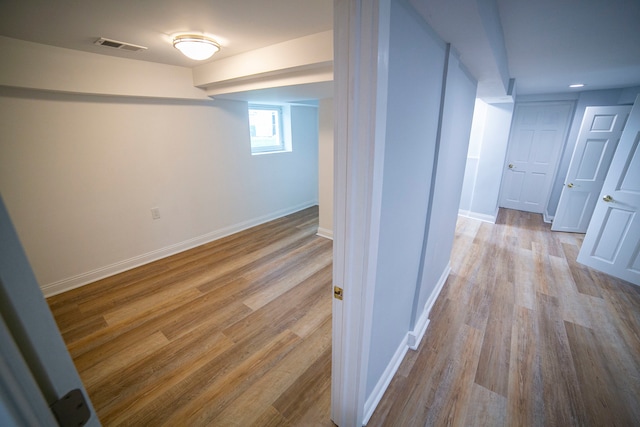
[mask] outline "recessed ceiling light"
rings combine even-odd
[[[175,37],[173,41],[174,47],[181,51],[186,56],[195,60],[205,60],[209,58],[220,49],[219,44],[214,40],[208,37],[197,35],[188,34],[186,35],[180,35]]]
[[[572,84],[568,86],[571,88],[580,88],[585,86],[585,85],[581,83],[576,83],[578,84]]]

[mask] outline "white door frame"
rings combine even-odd
[[[49,425],[50,418],[45,413],[50,404],[60,399],[73,389],[80,389],[84,397],[91,416],[86,426],[100,426],[97,416],[49,308],[41,291],[14,229],[1,197],[0,198],[0,311],[2,320],[0,327],[0,343],[2,347],[0,354],[0,394],[12,392],[11,399],[6,401],[13,418],[26,419],[32,415],[43,421],[41,425]],[[28,415],[25,411],[35,411]]]
[[[334,0],[334,103],[335,107],[334,190],[334,249],[333,277],[334,285],[343,288],[343,300],[333,299],[332,420],[341,427],[360,427],[363,422],[375,278],[382,189],[382,164],[385,140],[390,0]]]
[[[7,426],[19,425],[40,426],[57,426],[58,424],[49,407],[38,385],[32,375],[2,316],[0,316],[0,404],[3,408],[0,412],[0,425]]]

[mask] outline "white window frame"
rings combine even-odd
[[[290,113],[290,109],[288,105],[276,104],[250,103],[248,105],[249,115],[251,114],[251,110],[274,110],[278,112],[278,120],[277,124],[280,143],[276,145],[262,146],[254,146],[254,138],[251,134],[251,130],[250,130],[251,152],[252,155],[257,155],[292,152]]]

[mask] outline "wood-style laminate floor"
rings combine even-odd
[[[459,217],[452,260],[453,270],[431,312],[431,322],[417,352],[409,351],[368,425],[375,426],[640,426],[640,288],[587,268],[575,262],[583,235],[551,232],[549,225],[543,223],[540,215],[501,209],[495,225]]]
[[[331,344],[331,242],[315,236],[318,209],[310,209],[52,298],[48,301],[103,425],[322,426],[333,426],[329,419]],[[583,235],[551,232],[539,215],[501,209],[496,225],[459,218],[452,260],[452,272],[431,313],[431,322],[418,351],[409,351],[368,426],[589,426],[640,426],[640,289],[575,263]]]
[[[48,302],[98,415],[104,426],[334,426],[329,418],[330,404],[332,241],[317,236],[317,208],[311,208],[170,257],[50,298]]]

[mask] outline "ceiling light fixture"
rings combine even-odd
[[[175,37],[173,41],[173,46],[182,52],[187,57],[194,60],[205,60],[209,58],[220,49],[220,45],[213,39],[200,35],[187,34],[185,35],[180,35]]]
[[[578,84],[572,84],[568,86],[571,88],[580,88],[585,86],[585,85],[581,83],[576,83]]]

